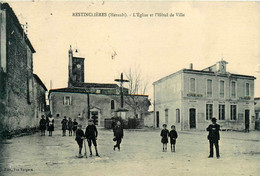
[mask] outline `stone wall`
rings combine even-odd
[[[17,21],[14,18],[14,14],[11,10],[7,8],[6,19],[6,59],[7,63],[6,68],[6,73],[1,73],[1,82],[3,79],[3,86],[4,84],[3,93],[0,98],[1,118],[3,125],[2,130],[6,131],[12,131],[27,128],[33,128],[37,126],[37,122],[35,118],[33,94],[33,67],[32,52],[28,45],[25,41],[24,37],[21,33],[20,28],[20,23],[18,27]]]
[[[64,116],[78,119],[79,120],[83,119],[87,119],[88,105],[88,98],[86,93],[80,93],[60,92],[51,92],[50,95],[50,106],[51,112],[55,119],[58,116],[63,118]],[[120,96],[118,95],[91,94],[90,94],[89,97],[90,101],[90,111],[93,112],[93,111],[98,112],[98,125],[100,126],[104,126],[104,119],[114,117],[115,115],[115,110],[120,107]],[[136,115],[134,115],[134,111],[129,105],[125,103],[124,109],[125,108],[129,110],[127,113],[127,118],[132,118]],[[70,97],[70,104],[64,104],[64,97]],[[111,101],[114,100],[115,104],[115,105],[114,109],[111,109]],[[146,100],[148,98],[145,96],[139,96],[139,100],[140,99]],[[139,117],[141,117],[141,111],[138,111]],[[149,104],[148,106],[146,109],[148,110]],[[56,125],[60,126],[60,124]]]

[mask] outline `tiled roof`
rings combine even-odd
[[[83,93],[98,94],[102,94],[104,93],[99,93],[93,92],[89,89],[87,88],[75,87],[71,87],[69,88],[65,88],[53,89],[49,90],[49,95],[53,92],[61,92],[76,93]],[[131,94],[130,94],[124,94],[124,96],[129,96],[144,97],[148,97],[148,95]],[[113,95],[120,96],[120,94],[112,91],[113,92],[107,92],[103,94],[109,95]]]
[[[74,87],[79,88],[117,88],[120,87],[116,84],[99,83],[98,83],[73,83]]]
[[[223,77],[227,77],[242,78],[253,79],[257,79],[253,76],[247,75],[236,74],[232,74],[227,72],[227,74],[221,74],[210,71],[197,70],[191,69],[183,69],[181,70],[180,70],[174,73],[164,77],[154,82],[153,81],[153,85],[158,83],[162,81],[172,77],[178,74],[183,73],[199,74],[206,75],[214,76],[217,75]]]
[[[41,80],[38,76],[39,75],[33,74],[34,77],[37,81],[44,89],[46,92],[47,90],[47,89],[43,82]]]

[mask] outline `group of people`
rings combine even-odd
[[[89,148],[90,156],[92,156],[92,150],[91,148],[92,144],[94,145],[96,153],[96,156],[100,157],[99,156],[97,148],[97,142],[98,132],[96,127],[92,119],[91,118],[88,122],[88,126],[87,126],[84,134],[84,131],[82,129],[82,125],[80,124],[78,125],[78,129],[76,131],[76,136],[75,140],[76,140],[79,147],[79,156],[77,157],[82,157],[82,153],[83,141],[85,145],[85,143],[84,139],[87,139],[88,144]],[[87,156],[86,149],[84,155]]]
[[[49,130],[49,136],[52,136],[52,132],[54,131],[54,119],[51,114],[49,118],[47,116],[46,120],[44,115],[42,115],[41,118],[39,128],[40,126],[41,136],[45,136],[45,134],[46,128],[48,132]]]
[[[91,158],[92,154],[92,144],[93,144],[95,148],[96,156],[100,157],[99,156],[97,146],[97,142],[98,132],[93,120],[94,119],[89,119],[88,124],[87,128],[86,126],[85,134],[84,131],[82,129],[82,125],[80,124],[79,123],[78,128],[76,131],[76,137],[75,139],[79,147],[79,153],[78,157],[83,157],[82,153],[83,143],[85,146],[85,142],[84,140],[86,139],[88,143],[90,155]],[[123,128],[120,122],[121,121],[118,121],[113,129],[114,135],[113,141],[117,142],[116,143],[114,146],[114,151],[116,147],[120,152],[120,146],[122,139],[124,135],[123,130]],[[84,155],[87,157],[86,154],[87,156],[86,147]]]
[[[52,136],[52,132],[54,131],[54,119],[51,115],[45,119],[45,116],[43,115],[42,114],[39,126],[41,132],[41,136],[45,136],[45,132],[46,130],[49,131],[49,136]],[[62,121],[61,120],[62,128],[62,135],[65,136],[66,136],[66,130],[70,131],[69,132],[69,136],[72,136],[72,131],[74,131],[74,136],[77,129],[78,123],[75,118],[73,122],[72,123],[72,119],[70,117],[68,121],[66,117],[66,115]]]
[[[219,160],[220,156],[219,151],[219,145],[220,135],[219,133],[220,129],[220,125],[216,123],[217,121],[217,119],[213,117],[211,120],[212,122],[213,123],[209,125],[207,129],[206,129],[209,133],[207,137],[209,141],[210,149],[210,153],[208,157],[209,158],[213,158],[213,146],[215,146],[216,152],[216,156]],[[161,131],[161,141],[163,145],[163,152],[166,152],[167,150],[168,138],[170,138],[171,150],[173,152],[175,152],[175,148],[176,140],[178,136],[177,132],[176,132],[174,124],[173,126],[172,124],[171,129],[170,133],[169,131],[166,124],[163,124],[163,128]]]
[[[74,135],[75,136],[78,125],[78,123],[75,118],[73,122],[72,120],[69,116],[69,120],[68,121],[66,116],[63,117],[65,118],[61,121],[62,127],[62,136],[66,136],[66,130],[70,131],[69,132],[69,136],[72,136],[72,130]]]
[[[88,125],[84,133],[82,129],[82,125],[80,123],[79,125],[75,118],[73,122],[70,117],[68,121],[66,117],[61,121],[62,127],[62,135],[66,137],[66,130],[70,131],[69,132],[69,136],[72,136],[72,130],[76,136],[75,140],[76,140],[79,147],[79,157],[83,156],[82,155],[82,151],[83,143],[84,139],[86,139],[88,143],[90,154],[92,157],[92,151],[91,147],[93,142],[96,152],[96,156],[99,156],[97,148],[97,142],[98,132],[92,118],[88,121]],[[216,122],[216,118],[211,118],[212,124],[210,124],[206,130],[209,131],[208,137],[210,148],[210,155],[207,157],[212,158],[213,156],[213,146],[215,146],[216,152],[216,158],[220,158],[218,141],[220,140],[220,134],[219,136],[220,126]],[[178,134],[176,130],[174,125],[171,126],[171,131],[168,130],[166,124],[163,124],[163,128],[161,131],[161,141],[163,145],[163,152],[167,151],[168,138],[170,138],[171,152],[175,152],[176,139],[178,138]],[[45,136],[46,128],[49,132],[49,136],[52,136],[52,131],[54,131],[54,120],[51,114],[49,118],[45,118],[43,114],[40,123],[41,136]],[[120,121],[117,121],[116,125],[114,125],[113,130],[114,135],[113,142],[115,140],[114,151],[117,147],[120,152],[120,145],[122,141],[124,135],[122,126]],[[85,153],[86,155],[86,150]]]
[[[169,132],[168,128],[167,130],[167,125],[165,124],[163,124],[163,129],[161,131],[161,141],[163,145],[163,152],[166,152],[167,150],[168,137],[169,139],[170,137],[171,151],[174,152],[175,152],[175,147],[177,137],[178,139],[178,134],[176,130],[175,131],[175,127],[173,124],[171,127],[171,131]]]

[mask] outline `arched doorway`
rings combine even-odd
[[[192,108],[190,109],[189,110],[189,116],[190,128],[196,128],[196,109]]]

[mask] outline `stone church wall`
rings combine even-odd
[[[87,123],[81,119],[87,119],[88,105],[88,99],[87,94],[82,93],[60,92],[51,92],[50,95],[50,104],[51,112],[54,117],[54,118],[58,116],[62,118],[65,116],[68,118],[69,117],[78,119],[78,121],[82,121],[83,123]],[[115,116],[115,112],[114,111],[120,107],[120,96],[118,95],[91,94],[90,94],[89,96],[90,108],[91,113],[94,111],[98,113],[98,125],[104,127],[104,121],[106,118],[110,118]],[[127,113],[127,118],[131,118],[134,117],[134,111],[130,106],[125,103],[124,109],[125,108],[129,110]],[[70,97],[70,104],[64,104],[64,97]],[[114,109],[111,109],[111,103],[112,99],[115,103]],[[141,99],[147,99],[147,97],[142,97],[140,96]],[[58,122],[57,127],[61,126]],[[140,114],[142,112],[136,112]],[[141,117],[141,115],[138,116]]]

